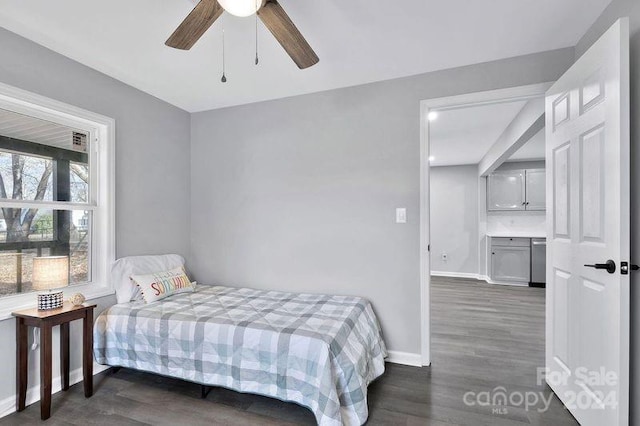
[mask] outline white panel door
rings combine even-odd
[[[495,172],[488,177],[488,210],[492,211],[511,210],[524,210],[526,202],[525,197],[525,174],[524,170],[515,170],[511,171],[503,171]]]
[[[629,277],[621,267],[621,262],[629,260],[630,249],[629,232],[630,165],[629,160],[629,40],[628,19],[622,19],[613,25],[547,92],[546,103],[547,221],[548,227],[546,313],[546,350],[547,382],[571,412],[582,425],[628,425],[629,397]],[[608,260],[615,263],[615,270],[596,269],[585,265],[599,265],[602,269]]]
[[[545,169],[526,169],[526,210],[535,210],[540,211],[545,210],[546,206],[545,188],[546,184],[546,174]]]

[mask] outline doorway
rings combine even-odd
[[[553,417],[555,424],[576,424],[544,381],[545,351],[545,298],[544,279],[532,274],[534,247],[537,253],[546,239],[545,176],[544,87],[539,87],[539,92],[518,96],[487,97],[481,101],[451,104],[428,109],[429,225],[430,258],[431,360],[434,364],[433,371],[449,375],[448,380],[461,382],[460,388],[451,390],[462,402],[461,409],[477,411],[477,415],[500,417],[518,416],[543,423]],[[506,398],[526,396],[528,401],[500,401],[502,395]]]
[[[547,235],[546,278],[550,286],[545,295],[545,360],[543,372],[536,373],[538,386],[548,385],[566,408],[582,424],[628,424],[629,414],[630,238],[630,197],[629,18],[621,18],[549,88],[544,96],[545,159],[549,166],[546,181]],[[429,186],[431,169],[429,165],[431,119],[439,111],[518,97],[495,97],[495,91],[465,96],[423,102],[421,110],[421,233],[422,241],[421,264],[423,325],[422,346],[425,366],[432,361],[430,347],[433,332],[430,328],[431,293],[430,272]],[[488,175],[487,208],[509,204],[513,194],[501,190],[495,198],[492,193],[492,173],[498,172],[498,165],[511,154],[501,139],[493,145],[499,148],[483,157],[478,166],[479,176]],[[496,236],[503,247],[520,247],[519,239]],[[497,186],[519,178],[510,171],[494,181]],[[509,136],[518,135],[524,128],[510,125],[504,133]],[[462,335],[461,347],[469,350],[470,336]],[[534,105],[536,96],[530,93],[527,105]],[[523,206],[536,204],[525,195]],[[494,389],[505,390],[499,395],[507,399],[505,387],[499,386]],[[489,272],[495,275],[495,262]],[[525,194],[527,174],[525,169]]]
[[[422,101],[421,106],[421,245],[422,344],[423,365],[431,365],[431,332],[430,327],[431,307],[430,281],[432,272],[446,272],[436,268],[448,267],[450,273],[455,272],[452,278],[479,279],[489,279],[490,268],[487,254],[490,247],[487,235],[487,177],[512,156],[540,131],[540,115],[544,116],[544,95],[552,82]],[[432,168],[466,162],[461,166],[466,177],[456,183],[458,194],[452,196],[452,192],[444,188],[442,201],[450,205],[463,201],[468,208],[456,211],[464,213],[450,216],[445,208],[442,213],[449,220],[458,221],[448,229],[457,229],[459,233],[452,238],[458,241],[453,257],[449,246],[442,250],[432,245],[430,184]],[[431,152],[432,131],[437,123],[450,120],[455,124],[456,120],[465,122],[456,130],[460,137],[444,142],[442,149]],[[494,120],[493,131],[484,132],[482,143],[471,146],[465,143],[465,135],[499,112],[500,118]],[[509,134],[499,140],[517,114],[522,114],[522,123],[530,123],[524,128],[512,126]],[[448,237],[446,233],[441,240],[446,242]],[[532,122],[539,127],[530,129]],[[496,219],[496,228],[501,223]]]

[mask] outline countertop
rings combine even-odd
[[[485,234],[489,237],[500,238],[546,238],[546,233],[534,232],[488,232]]]

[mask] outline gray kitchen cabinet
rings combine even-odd
[[[510,170],[508,171],[497,171],[490,175],[488,179],[487,202],[488,206],[488,210],[492,211],[513,210],[525,210],[526,205],[525,194],[525,170]]]
[[[546,206],[546,176],[545,169],[528,169],[525,171],[526,177],[526,190],[526,210],[545,210]]]
[[[491,272],[490,276],[493,281],[509,283],[529,283],[531,278],[530,274],[531,270],[531,254],[530,239],[526,238],[491,238]]]
[[[497,171],[489,175],[487,186],[487,209],[490,211],[504,211],[545,210],[545,190],[546,180],[545,169],[523,169],[519,170],[513,170]]]

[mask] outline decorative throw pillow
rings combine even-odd
[[[185,265],[185,261],[182,256],[175,254],[165,254],[163,255],[154,255],[132,256],[124,257],[119,259],[112,265],[111,274],[111,279],[115,288],[116,292],[117,303],[125,303],[138,300],[144,302],[140,289],[134,282],[130,279],[131,275],[138,275],[149,274],[158,271],[164,271],[183,266]]]
[[[131,275],[131,279],[140,289],[143,297],[146,303],[150,303],[167,297],[171,295],[186,292],[192,292],[196,289],[187,276],[183,267],[178,267],[171,270],[141,275]]]

